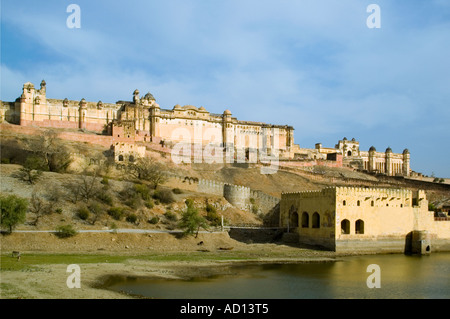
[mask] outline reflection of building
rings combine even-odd
[[[285,125],[274,125],[257,122],[241,121],[232,116],[228,109],[221,114],[214,114],[207,111],[204,107],[174,105],[173,109],[161,109],[152,94],[148,93],[141,98],[138,90],[133,91],[133,101],[119,101],[114,104],[100,102],[89,102],[84,99],[80,101],[49,99],[46,95],[46,84],[43,80],[38,90],[29,82],[24,84],[21,96],[14,102],[1,102],[0,117],[11,123],[48,127],[76,128],[112,134],[114,130],[127,130],[131,121],[137,138],[143,141],[164,142],[167,146],[172,143],[183,142],[220,145],[243,149],[248,153],[255,149],[267,149],[269,153],[273,151],[278,151],[281,158],[290,158],[293,144],[293,127]],[[124,138],[132,134],[120,132]],[[127,125],[121,125],[125,121]],[[122,129],[115,128],[116,125]]]
[[[289,228],[290,232],[298,233],[300,243],[321,246],[331,250],[346,252],[348,251],[403,252],[405,248],[405,241],[411,232],[426,231],[430,247],[434,245],[434,249],[450,250],[450,220],[443,220],[435,219],[434,212],[428,212],[428,203],[424,191],[412,191],[404,189],[391,189],[344,187],[332,187],[317,191],[306,191],[295,193],[283,193],[280,204],[280,227]]]

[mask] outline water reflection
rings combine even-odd
[[[156,298],[185,299],[207,298],[216,299],[227,298],[270,299],[347,298],[450,298],[449,276],[450,270],[450,253],[440,253],[427,256],[383,255],[348,257],[340,261],[332,263],[288,264],[270,264],[232,267],[229,272],[236,275],[230,276],[217,276],[205,278],[193,278],[189,280],[158,280],[142,279],[128,280],[123,278],[110,285],[109,289]],[[368,289],[366,282],[367,278],[371,273],[366,268],[371,264],[376,264],[380,266],[381,272],[381,288]]]

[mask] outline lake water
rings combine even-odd
[[[286,264],[273,264],[234,266],[229,269],[236,275],[230,276],[217,276],[209,278],[194,278],[190,280],[154,280],[138,278],[123,278],[111,285],[108,289],[159,299],[299,299],[322,298],[334,299],[353,298],[441,298],[450,299],[450,253],[435,253],[428,256],[408,256],[400,254],[345,257],[341,261],[329,263]],[[368,288],[366,279],[374,273],[367,271],[367,266],[377,264],[380,268],[380,288]]]

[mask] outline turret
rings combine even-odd
[[[79,128],[81,129],[85,129],[86,127],[86,115],[87,103],[85,99],[84,98],[80,101],[79,106]]]
[[[393,153],[391,148],[389,147],[388,147],[385,152],[385,169],[386,175],[391,176],[393,175],[392,159],[392,155]]]
[[[373,146],[371,146],[369,150],[369,172],[377,171],[376,170],[376,165],[375,158],[376,148]]]
[[[140,104],[139,90],[137,88],[133,93],[133,103],[137,105]]]
[[[403,176],[410,176],[410,153],[408,149],[405,149],[403,152],[403,165],[402,170]]]

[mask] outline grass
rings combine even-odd
[[[20,261],[8,254],[1,254],[0,271],[16,271],[37,272],[45,270],[39,265],[63,264],[77,264],[100,263],[127,263],[128,260],[137,260],[157,262],[190,261],[218,261],[233,260],[237,261],[244,260],[256,260],[259,256],[252,256],[245,252],[222,251],[218,252],[196,252],[160,253],[140,255],[108,255],[78,254],[22,254]]]

